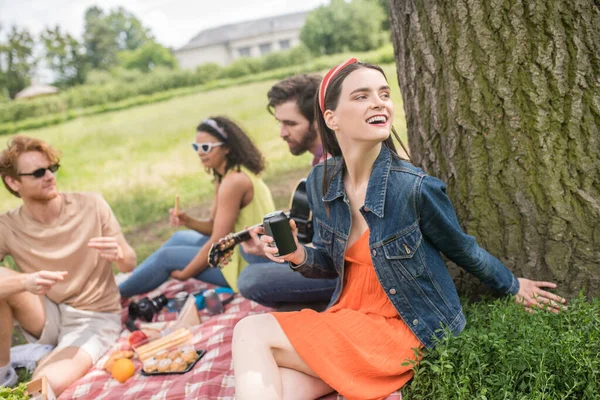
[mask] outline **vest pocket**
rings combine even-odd
[[[399,234],[395,234],[383,241],[383,249],[386,259],[394,266],[399,266],[407,271],[411,276],[416,277],[422,275],[424,268],[422,257],[420,255],[415,257],[419,249],[422,239],[422,235],[417,225],[413,230],[407,233]]]

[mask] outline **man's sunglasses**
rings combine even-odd
[[[193,146],[194,151],[198,152],[199,151],[205,154],[207,154],[211,152],[214,147],[220,146],[224,144],[223,142],[216,142],[214,143],[209,142],[205,143],[192,143],[192,148]]]
[[[36,170],[31,173],[20,173],[17,175],[22,176],[32,176],[37,179],[44,177],[46,173],[46,170],[50,171],[53,175],[59,168],[60,166],[59,164],[55,164],[45,168],[40,168]]]

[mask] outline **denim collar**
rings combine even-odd
[[[381,151],[373,165],[372,170],[367,189],[365,201],[365,211],[370,211],[382,219],[384,215],[384,208],[387,186],[387,182],[393,156],[388,148],[383,144]],[[343,183],[343,171],[341,171],[333,178],[325,196],[321,199],[325,202],[330,202],[340,197],[345,198],[345,189]],[[341,158],[336,157],[333,166],[329,164],[328,171],[330,177],[332,173],[337,172],[342,165]]]

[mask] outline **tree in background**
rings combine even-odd
[[[382,29],[386,31],[390,31],[390,26],[389,5],[389,0],[378,0],[378,2],[384,13],[385,18],[384,19],[382,25]]]
[[[5,43],[0,42],[0,103],[7,101],[9,99],[9,95],[7,85],[7,81],[5,65],[6,61],[6,51],[7,47]],[[0,24],[0,35],[2,30],[2,26]]]
[[[410,150],[413,161],[427,172],[444,180],[464,229],[519,276],[558,282],[562,294],[570,295],[582,290],[589,296],[600,297],[600,87],[600,11],[596,0],[551,2],[539,1],[427,0],[390,0],[391,25],[399,82],[404,102]],[[454,271],[463,290],[475,284],[463,278],[464,273]]]
[[[152,40],[147,41],[135,50],[123,51],[118,54],[119,64],[126,69],[137,69],[143,72],[149,72],[160,66],[166,67],[171,69],[175,68],[177,64],[176,59],[169,49]]]
[[[115,35],[116,45],[119,51],[135,50],[139,48],[149,41],[153,39],[150,29],[144,28],[140,20],[136,18],[133,14],[121,7],[116,9],[111,11],[105,18],[106,22],[111,30]]]
[[[329,5],[320,7],[308,14],[300,35],[302,41],[315,55],[332,54],[347,51],[367,51],[380,47],[384,40],[381,28],[385,18],[385,14],[379,3],[368,0],[353,0],[349,2],[342,0],[332,0]]]
[[[114,44],[117,42],[117,34],[110,26],[103,11],[98,7],[94,6],[86,10],[85,15],[85,30],[83,36],[83,41],[90,64],[92,69],[107,69],[116,64],[118,47]]]
[[[152,40],[152,36],[149,30],[143,27],[142,23],[131,13],[120,7],[106,14],[99,7],[93,6],[88,9],[85,14],[85,21],[84,44],[92,69],[108,69],[118,64],[118,53],[121,51],[133,51],[139,48],[147,42]]]
[[[61,32],[60,28],[57,25],[54,29],[48,28],[41,34],[40,38],[45,48],[45,56],[49,66],[53,70],[57,76],[55,84],[59,86],[71,86],[85,83],[89,67],[88,57],[86,55],[84,46],[69,34]]]
[[[94,6],[87,9],[85,13],[85,29],[81,42],[58,27],[45,29],[40,35],[39,42],[45,50],[45,57],[49,67],[56,75],[55,85],[66,87],[85,83],[89,70],[98,70],[109,71],[123,63],[122,67],[148,72],[159,66],[174,68],[177,63],[170,51],[159,44],[154,40],[149,29],[143,27],[142,23],[132,14],[121,7],[106,13],[99,7]],[[31,34],[25,29],[14,27],[7,33],[5,42],[0,44],[0,99],[11,97],[30,84],[37,60],[34,56],[35,41]]]
[[[5,86],[0,87],[0,91],[5,92],[12,98],[21,90],[29,86],[37,61],[34,55],[34,39],[28,30],[13,26],[6,36],[6,42],[0,45],[0,84]]]

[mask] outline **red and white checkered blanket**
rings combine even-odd
[[[203,358],[187,373],[180,375],[170,375],[147,377],[140,374],[142,364],[137,358],[133,359],[136,369],[136,374],[122,385],[101,368],[112,351],[128,347],[127,342],[129,331],[124,330],[116,345],[83,377],[74,383],[60,396],[59,400],[75,399],[116,400],[144,399],[153,400],[170,400],[189,399],[224,400],[235,399],[235,388],[231,350],[231,344],[234,326],[240,320],[249,315],[272,311],[273,310],[236,295],[235,299],[225,307],[225,313],[215,316],[209,316],[205,310],[199,311],[201,324],[190,329],[195,347],[207,351]],[[179,291],[196,292],[211,286],[199,281],[191,280],[184,282],[170,280],[149,295],[151,297],[163,293],[169,298]],[[170,321],[176,318],[176,313],[162,313],[157,321]],[[342,400],[342,396],[332,394],[321,398],[325,400]],[[386,400],[401,400],[400,392],[388,396]],[[123,322],[127,315],[127,307],[123,308]]]

